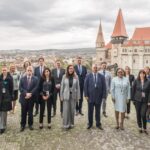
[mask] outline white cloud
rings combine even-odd
[[[94,47],[95,47],[95,41],[97,34],[99,23],[101,17],[105,39],[108,42],[112,33],[117,15],[119,8],[122,8],[124,18],[128,34],[131,38],[133,32],[136,27],[150,26],[149,21],[150,12],[149,10],[150,6],[150,2],[146,0],[82,0],[18,0],[1,0],[0,3],[0,49],[14,49],[18,48],[23,49],[62,48]]]

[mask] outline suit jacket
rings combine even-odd
[[[52,71],[52,77],[54,78],[55,86],[57,84],[61,84],[62,78],[65,73],[65,69],[61,68],[60,69],[59,79],[57,76],[57,68],[54,68]]]
[[[36,76],[40,82],[41,75],[40,70],[40,66],[39,66],[35,68],[34,72],[34,76]],[[45,65],[44,68],[45,70]],[[43,71],[44,71],[44,70],[43,69]]]
[[[28,89],[27,76],[23,76],[20,81],[19,87],[20,95],[20,100],[19,98],[20,103],[23,103],[27,100],[25,99],[26,93],[32,93],[31,101],[32,100],[35,98],[38,87],[38,81],[37,77],[33,76],[31,77],[31,81],[30,86]]]
[[[147,78],[147,81],[146,79],[143,86],[143,90],[142,87],[141,82],[139,80],[135,80],[134,85],[133,83],[132,94],[132,100],[142,102],[146,102],[146,103],[150,102],[150,82]],[[145,96],[146,97],[142,98],[142,92],[146,93],[145,94]]]
[[[45,81],[42,77],[39,84],[40,89],[39,87],[39,90],[41,95],[45,95],[45,91],[43,90],[44,88],[44,83]],[[55,85],[54,84],[54,79],[52,77],[50,81],[51,81],[51,84],[49,84],[48,89],[49,92],[52,96],[53,94]]]
[[[105,77],[99,73],[97,73],[97,86],[95,89],[95,83],[93,75],[93,73],[89,73],[86,77],[84,85],[84,91],[85,97],[88,97],[89,103],[94,103],[99,104],[101,103],[103,98],[106,98],[106,88]]]
[[[61,100],[69,100],[70,98],[70,91],[69,84],[69,80],[66,76],[65,74],[62,79],[61,86],[60,94]],[[71,93],[72,91],[72,99],[76,100],[77,102],[80,98],[80,89],[78,77],[73,77],[73,83]]]
[[[80,88],[83,88],[84,86],[84,81],[86,77],[87,74],[87,70],[85,66],[81,65],[82,69],[82,73],[80,74],[78,67],[78,65],[76,65],[74,66],[75,70],[75,71],[78,76],[79,80]]]
[[[109,71],[105,70],[105,75],[106,89],[106,94],[107,96],[109,92],[110,93],[111,86],[111,82],[112,78],[111,73]],[[99,72],[100,74],[104,75],[103,70],[100,70]]]
[[[135,80],[135,79],[134,75],[130,74],[129,77],[130,89],[130,96],[132,99],[132,90],[133,84]]]

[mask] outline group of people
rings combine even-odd
[[[71,64],[67,66],[66,71],[61,65],[61,63],[58,59],[55,64],[55,68],[51,70],[45,65],[43,56],[38,61],[40,66],[33,68],[30,62],[26,61],[24,64],[24,71],[22,71],[21,75],[18,73],[14,64],[10,64],[10,70],[8,70],[7,66],[2,66],[2,72],[0,76],[0,132],[1,134],[5,132],[7,124],[7,112],[12,110],[13,114],[15,111],[16,100],[18,99],[18,90],[19,92],[19,100],[21,107],[21,121],[20,123],[21,127],[20,131],[22,132],[25,130],[27,122],[27,116],[28,118],[28,125],[30,130],[33,130],[33,116],[37,116],[39,113],[39,129],[43,129],[43,118],[44,120],[46,105],[47,107],[47,128],[51,130],[51,117],[55,117],[57,108],[57,98],[59,95],[60,103],[60,114],[62,118],[63,122],[63,129],[68,130],[74,127],[74,119],[75,115],[79,115],[83,116],[82,106],[83,102],[83,96],[87,100],[88,106],[88,124],[87,129],[91,129],[93,125],[93,114],[95,109],[96,128],[103,130],[101,122],[101,110],[104,117],[108,117],[106,110],[106,105],[108,94],[111,94],[112,100],[114,104],[115,111],[116,125],[116,129],[124,130],[124,121],[125,117],[129,118],[131,100],[135,106],[137,119],[137,123],[139,128],[139,132],[142,133],[148,134],[147,129],[147,121],[146,115],[147,111],[150,106],[150,71],[149,67],[145,67],[144,69],[139,71],[137,78],[132,75],[129,67],[127,65],[125,69],[119,68],[117,69],[115,78],[112,76],[110,71],[107,70],[107,63],[102,61],[100,67],[96,64],[92,64],[92,71],[87,73],[87,69],[82,63],[82,58],[80,57],[77,58],[77,63],[75,66]],[[34,108],[35,112],[33,113]]]

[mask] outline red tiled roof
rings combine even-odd
[[[110,42],[106,44],[105,48],[108,49],[112,49],[112,43]]]
[[[145,27],[141,28],[136,28],[132,37],[132,40],[150,40],[150,27]]]
[[[121,36],[128,37],[128,35],[127,35],[125,26],[123,17],[122,12],[122,11],[120,8],[119,11],[115,25],[113,32],[111,37]]]
[[[149,43],[145,43],[145,41],[144,40],[140,40],[136,41],[138,40],[131,40],[133,39],[126,41],[122,46],[122,47],[126,47],[139,46],[150,46],[150,41]]]

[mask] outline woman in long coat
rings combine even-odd
[[[74,116],[76,103],[80,98],[80,90],[79,81],[77,75],[75,74],[74,67],[73,65],[69,65],[67,68],[66,74],[63,76],[61,84],[60,96],[62,101],[63,101],[63,128],[66,129],[66,130],[74,127]]]
[[[7,68],[8,67],[4,66],[2,68],[2,74],[0,76],[0,134],[4,133],[6,129],[7,119],[7,111],[10,111],[12,108],[13,91],[13,80],[11,76],[7,73]]]

